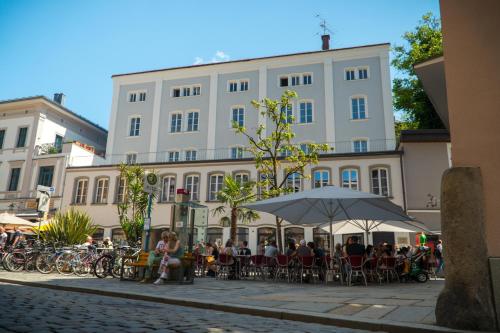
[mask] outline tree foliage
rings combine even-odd
[[[404,75],[393,80],[394,107],[404,113],[404,121],[414,123],[417,128],[424,128],[428,129],[439,128],[445,128],[424,90],[421,82],[416,75],[413,66],[418,63],[443,54],[441,25],[440,20],[431,13],[424,14],[422,19],[413,31],[406,32],[402,37],[409,44],[405,46],[396,46],[394,49],[394,58],[391,64]]]
[[[255,194],[253,190],[255,186],[255,182],[239,182],[230,176],[226,175],[224,178],[224,185],[222,190],[217,193],[217,198],[223,205],[217,207],[212,210],[212,215],[223,215],[220,220],[223,225],[230,224],[230,236],[233,241],[236,241],[237,223],[239,221],[243,223],[249,223],[259,218],[259,215],[255,211],[242,207],[245,204],[255,200]],[[227,206],[230,209],[229,216],[225,215]]]
[[[267,98],[261,101],[251,101],[254,107],[264,119],[264,124],[260,124],[253,135],[246,127],[233,123],[233,127],[248,140],[248,145],[245,149],[253,155],[259,178],[256,183],[262,198],[275,197],[295,190],[287,186],[287,179],[295,174],[303,178],[311,177],[305,174],[306,165],[317,164],[319,153],[329,150],[329,146],[325,144],[307,143],[304,147],[294,142],[295,134],[292,128],[295,118],[286,114],[286,110],[293,100],[297,99],[297,92],[286,90],[279,99],[275,100]],[[276,217],[277,239],[280,251],[282,250],[281,227],[282,219]],[[267,128],[265,124],[270,124]]]
[[[39,229],[38,228],[34,228],[35,233],[39,234],[41,239],[47,242],[53,243],[57,242],[63,245],[72,245],[81,244],[86,241],[86,237],[95,233],[98,227],[94,225],[92,219],[87,213],[72,208],[65,212],[57,212],[55,216],[46,224]]]
[[[148,194],[144,192],[144,186],[143,181],[145,173],[144,169],[138,165],[132,165],[122,164],[120,167],[120,178],[125,179],[125,188],[122,201],[117,206],[118,213],[120,224],[124,232],[128,242],[134,244],[140,240],[144,227],[144,219],[147,215],[148,201]],[[152,202],[156,198],[156,194],[152,193]]]

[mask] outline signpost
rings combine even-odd
[[[50,199],[51,195],[55,192],[55,188],[54,187],[50,187],[39,185],[37,187],[37,208],[39,223],[39,230],[41,226],[41,222],[42,218],[46,218],[48,213],[50,209]],[[39,240],[40,234],[41,233],[37,233],[37,237]]]
[[[156,174],[151,172],[152,173],[146,173],[144,177],[144,192],[148,193],[148,199],[147,216],[148,217],[144,219],[144,223],[145,237],[143,250],[148,251],[149,247],[149,243],[151,226],[151,221],[152,199],[152,194],[158,190],[159,186],[159,179]]]

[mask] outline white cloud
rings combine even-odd
[[[215,53],[212,57],[210,63],[216,63],[220,62],[229,61],[230,60],[230,56],[223,51],[218,50]],[[196,65],[207,63],[208,62],[204,60],[204,58],[198,56],[196,57],[195,58],[193,64]]]

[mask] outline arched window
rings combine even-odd
[[[103,240],[104,232],[104,228],[97,228],[95,232],[91,235],[94,241],[101,241]]]
[[[324,169],[318,169],[320,170],[315,170],[313,174],[313,188],[320,188],[324,186],[326,186],[330,184],[330,173],[328,170]]]
[[[351,189],[355,190],[359,190],[359,174],[358,169],[352,168],[346,168],[348,169],[343,169],[341,172],[341,181],[342,187]]]
[[[194,201],[198,201],[199,199],[199,176],[197,175],[187,175],[185,178],[185,189],[189,191],[190,195],[190,200]]]
[[[83,205],[86,204],[87,199],[88,187],[88,179],[86,178],[80,178],[82,179],[77,179],[75,182],[75,188],[74,201],[73,199],[74,204],[79,204]]]
[[[164,202],[172,202],[175,200],[176,186],[176,177],[172,175],[168,175],[163,177],[162,186],[161,201]]]
[[[379,195],[386,196],[390,196],[389,177],[389,172],[388,168],[384,167],[380,167],[371,169],[371,181],[372,193]]]
[[[285,240],[285,244],[287,244],[292,241],[296,243],[297,245],[303,238],[304,240],[304,229],[299,227],[288,227],[284,229]]]
[[[112,234],[111,238],[113,243],[119,244],[125,242],[126,240],[126,239],[125,233],[122,228],[113,228],[112,230]]]
[[[247,172],[238,172],[234,174],[234,178],[236,182],[240,184],[240,185],[249,181],[249,173]]]
[[[257,229],[257,248],[261,250],[265,245],[269,244],[270,241],[276,241],[276,229],[271,227],[262,227]],[[257,253],[260,254],[265,254],[263,253]]]
[[[207,242],[212,244],[213,245],[217,243],[217,242],[221,242],[222,244],[223,233],[223,229],[218,227],[209,227],[211,228],[207,228]]]
[[[329,233],[321,228],[317,227],[313,229],[313,241],[317,247],[322,248],[325,252],[329,252],[330,248],[330,238]]]
[[[238,227],[237,230],[236,240],[238,245],[240,242],[247,241],[248,243],[249,237],[249,229],[244,227]]]
[[[105,177],[101,177],[103,178],[98,178],[96,181],[95,190],[95,194],[94,203],[100,204],[104,204],[107,203],[108,190],[109,186],[109,178]]]

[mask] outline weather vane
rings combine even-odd
[[[320,24],[319,25],[322,30],[323,34],[322,32],[323,35],[328,35],[326,34],[332,33],[332,32],[327,24],[327,21],[320,15],[318,14],[314,16],[320,20]]]

